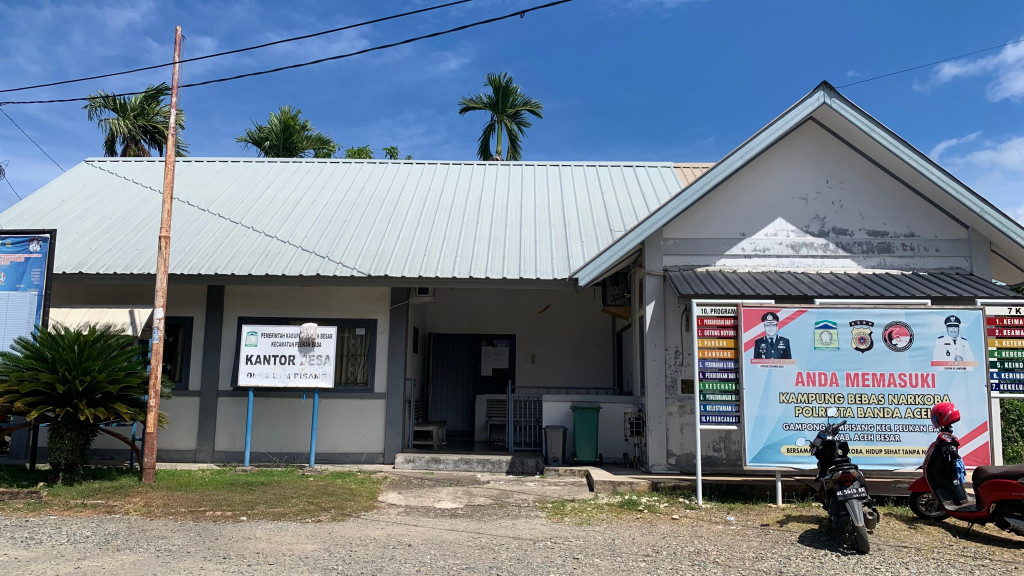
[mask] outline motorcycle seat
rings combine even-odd
[[[1024,465],[1017,465],[1013,466],[980,466],[975,469],[972,476],[972,482],[975,488],[987,481],[998,479],[1011,480],[1015,481],[1024,478]]]
[[[851,462],[848,458],[842,458],[837,460],[835,464],[829,468],[829,472],[848,470],[859,470],[859,467]]]

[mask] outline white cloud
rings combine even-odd
[[[852,78],[862,76],[860,75],[862,74],[855,70],[851,69],[846,72],[845,76],[848,78]]]
[[[1024,226],[1024,205],[1010,211],[1010,215],[1020,223]]]
[[[1024,196],[1024,136],[1016,136],[1000,142],[988,141],[981,142],[981,146],[958,156],[951,156],[941,161],[952,173],[1003,210],[1020,221],[1024,221],[1024,208],[1021,204],[1021,200]]]
[[[943,152],[948,149],[959,144],[968,143],[974,141],[981,133],[981,131],[977,131],[960,138],[953,138],[942,141],[938,144],[927,155],[937,162],[938,162]]]
[[[1024,38],[1020,38],[1017,43],[1005,46],[999,53],[971,60],[957,60],[940,64],[926,82],[915,82],[914,89],[927,93],[934,88],[950,83],[957,79],[979,77],[991,78],[986,87],[986,97],[993,102],[1008,99],[1016,102],[1024,99]]]
[[[982,169],[995,170],[1003,170],[1020,173],[1024,177],[1024,136],[1013,138],[1004,142],[979,150],[974,151],[954,160],[957,162],[972,165]]]

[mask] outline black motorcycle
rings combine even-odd
[[[851,537],[858,553],[865,554],[871,550],[867,532],[874,529],[879,519],[879,513],[867,491],[864,476],[848,456],[850,447],[845,440],[839,438],[839,432],[847,422],[844,420],[835,424],[826,424],[811,443],[811,454],[817,459],[819,488],[818,494],[824,509],[828,512],[832,527],[846,537]]]

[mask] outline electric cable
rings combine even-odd
[[[932,66],[954,60],[1009,46],[1024,42],[1024,37],[1017,40],[971,52],[912,67],[889,73],[884,74],[838,86],[836,88],[844,88],[896,75],[915,70]]]
[[[574,0],[559,0],[523,9],[504,15],[474,22],[446,30],[423,35],[396,42],[376,46],[348,53],[318,59],[301,63],[227,77],[180,85],[179,88],[189,88],[231,81],[305,67],[331,61],[338,60],[438,37],[511,18],[518,17],[523,18],[528,13],[571,2]],[[19,104],[43,104],[87,101],[91,97],[79,97],[77,98],[0,102],[0,106]],[[132,96],[144,93],[146,91],[133,91],[107,95],[114,97]]]
[[[19,126],[7,113],[7,112],[0,108],[0,113],[7,117],[11,122],[29,140],[49,159],[63,172],[65,171],[34,139],[29,136],[26,131]]]
[[[24,199],[17,193],[10,181],[6,176],[6,174],[3,174],[0,178],[1,178],[6,181],[11,190],[19,200],[19,201]]]
[[[474,1],[476,0],[457,0],[443,4],[370,20],[328,30],[237,49],[181,60],[178,64],[198,61],[245,52],[272,46],[311,38],[343,31],[386,21],[436,10]],[[171,66],[175,63],[169,62],[116,72],[28,86],[4,89],[0,89],[0,93],[14,92],[61,85],[124,75]]]

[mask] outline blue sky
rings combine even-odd
[[[508,71],[527,94],[544,102],[544,119],[536,121],[524,143],[524,160],[717,161],[825,79],[839,85],[1024,38],[1024,3],[929,1],[802,2],[649,0],[577,0],[569,4],[412,45],[297,70],[183,91],[180,103],[188,118],[184,135],[193,156],[255,156],[233,141],[245,128],[286,104],[298,107],[314,126],[345,146],[398,147],[418,159],[473,160],[483,116],[457,114],[458,98],[480,92],[486,72]],[[278,3],[252,0],[235,2],[61,2],[0,0],[4,29],[0,39],[0,89],[166,62],[171,58],[174,25],[183,26],[186,58],[336,27],[443,2],[359,0]],[[1018,220],[1024,220],[1024,42],[960,60],[841,89],[846,96]],[[182,82],[192,82],[320,58],[429,33],[539,4],[545,0],[479,0],[462,6],[310,40],[183,66]],[[77,103],[6,106],[2,108],[65,169],[101,152],[102,135]],[[0,114],[0,158],[15,189],[24,197],[60,174],[60,170]],[[169,69],[1,96],[0,100],[77,97],[93,93],[135,90],[170,79]],[[0,211],[17,201],[5,182],[0,185]]]

